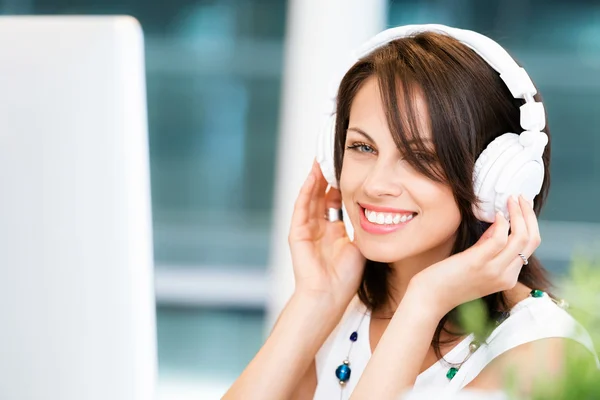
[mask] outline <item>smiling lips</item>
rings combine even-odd
[[[417,213],[405,210],[398,210],[365,205],[361,205],[360,220],[361,227],[367,232],[375,234],[385,234],[394,232],[406,226],[417,214]]]

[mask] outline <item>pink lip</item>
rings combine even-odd
[[[381,212],[391,213],[408,214],[412,214],[416,213],[414,211],[398,209],[391,208],[385,207],[381,207],[370,205],[363,203],[358,203],[363,209],[365,208],[372,211]]]
[[[364,208],[361,207],[359,210],[360,216],[360,224],[362,229],[367,232],[373,234],[388,234],[402,229],[412,221],[415,217],[409,221],[395,225],[393,224],[387,225],[383,225],[375,224],[369,221],[366,217],[364,212]],[[386,211],[381,208],[368,208],[371,210],[379,212],[411,213],[413,212],[408,211]]]

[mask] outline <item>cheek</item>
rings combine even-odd
[[[455,235],[462,221],[462,217],[459,209],[453,198],[448,198],[443,208],[438,221],[442,221],[437,227],[443,237],[451,237]]]
[[[339,185],[341,194],[343,199],[350,199],[352,195],[361,185],[363,179],[360,174],[360,169],[356,167],[356,163],[354,163],[348,159],[344,159],[342,166],[342,168]]]
[[[449,224],[453,225],[457,227],[460,223],[461,219],[461,214],[452,192],[450,188],[445,187],[443,191],[440,195],[440,197],[443,201],[444,213]]]
[[[456,227],[460,224],[461,216],[460,211],[451,190],[448,186],[432,182],[423,182],[421,186],[413,193],[418,193],[419,200],[419,204],[423,211],[437,221],[443,222],[445,226]]]

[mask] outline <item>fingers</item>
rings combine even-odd
[[[495,222],[484,233],[480,240],[482,249],[488,259],[495,256],[502,259],[501,265],[506,265],[515,259],[521,260],[518,254],[522,253],[528,258],[539,245],[540,241],[539,229],[536,215],[530,203],[521,197],[517,199],[511,197],[508,201],[508,207],[510,218],[510,223],[505,219],[501,213],[497,213]],[[510,235],[507,233],[510,226]]]
[[[504,249],[508,241],[509,223],[500,212],[498,212],[494,222],[484,233],[476,245],[476,247],[479,247],[481,252],[482,261],[486,262],[494,257]]]
[[[319,165],[316,159],[313,163],[313,173],[315,174],[316,182],[313,188],[310,205],[309,214],[309,218],[314,220],[319,219],[323,219],[325,211],[325,193],[328,183],[324,177],[322,173]]]
[[[519,254],[520,253],[529,258],[537,248],[541,242],[537,218],[531,204],[521,196],[516,200],[513,198],[509,199],[509,206],[511,231],[506,248],[498,255],[499,265],[515,265],[520,268],[524,263]]]
[[[524,263],[519,254],[523,254],[528,259],[541,243],[537,218],[530,202],[520,196],[518,199],[512,198],[508,200],[508,208],[510,216],[510,224],[501,213],[497,214],[494,222],[484,233],[478,242],[470,249],[458,254],[463,255],[459,262],[472,266],[471,271],[479,275],[488,285],[489,293],[512,289],[516,284]],[[508,232],[510,226],[510,235]]]
[[[295,204],[292,219],[292,226],[299,226],[313,222],[322,220],[326,209],[326,196],[325,192],[328,184],[322,173],[316,160],[313,162],[311,170],[301,189]],[[329,200],[327,200],[331,207],[337,208],[341,208],[341,201],[337,200],[336,194],[337,190],[330,191]]]
[[[507,247],[510,247],[514,249],[519,253],[523,252],[528,243],[528,231],[523,212],[517,198],[511,196],[509,199],[509,209],[510,217],[511,233]]]
[[[313,192],[316,185],[315,169],[313,163],[313,167],[301,188],[295,203],[291,221],[292,227],[306,224],[309,220],[309,213]]]
[[[506,245],[500,254],[497,256],[499,268],[504,268],[517,259],[521,258],[517,255],[524,252],[528,242],[528,235],[527,226],[520,206],[517,200],[511,196],[508,201],[508,209],[510,217],[510,234]]]
[[[523,254],[527,257],[531,256],[541,243],[541,238],[538,221],[537,217],[533,208],[533,203],[528,201],[523,196],[519,196],[519,203],[521,207],[527,228],[529,240]]]

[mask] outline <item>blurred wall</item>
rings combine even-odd
[[[293,0],[289,2],[288,25],[285,46],[284,80],[282,89],[281,118],[278,141],[277,167],[273,225],[271,234],[270,281],[270,295],[267,303],[269,313],[266,327],[267,335],[294,288],[292,264],[287,240],[293,208],[300,187],[305,180],[316,153],[317,138],[335,109],[336,81],[348,66],[355,62],[352,58],[354,49],[384,28],[387,6],[385,0],[372,0],[368,2],[361,0]]]

